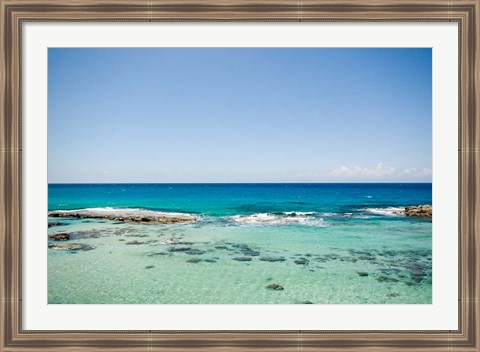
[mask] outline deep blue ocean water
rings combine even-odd
[[[71,303],[253,304],[275,303],[280,304],[310,303],[319,304],[368,304],[432,303],[432,219],[408,217],[394,213],[406,206],[432,203],[432,184],[343,184],[49,184],[48,211],[93,208],[129,208],[193,214],[199,219],[196,223],[169,225],[124,223],[97,219],[49,218],[48,235],[69,233],[71,240],[63,242],[84,245],[88,250],[57,250],[58,241],[48,240],[48,300],[50,304]],[[280,285],[282,289],[273,289],[271,285]]]
[[[129,207],[165,211],[185,212],[215,216],[293,211],[304,212],[350,212],[365,208],[400,207],[423,204],[431,204],[432,194],[432,187],[430,183],[384,184],[331,183],[333,184],[49,184],[49,210],[90,208],[95,207]]]

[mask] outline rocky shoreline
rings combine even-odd
[[[421,217],[432,218],[432,206],[430,205],[420,205],[416,206],[411,206],[405,207],[405,210],[401,211],[397,211],[393,213],[398,214],[408,216]]]
[[[54,218],[69,218],[94,219],[129,222],[140,224],[174,224],[191,223],[197,221],[197,219],[194,215],[179,213],[170,213],[153,211],[138,209],[112,209],[101,208],[97,209],[64,210],[52,211],[48,212],[48,216]]]

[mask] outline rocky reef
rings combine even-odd
[[[94,208],[90,209],[70,210],[64,210],[50,211],[48,214],[49,217],[68,218],[76,218],[97,219],[127,222],[142,224],[174,224],[195,222],[198,219],[194,216],[189,214],[161,212],[138,209],[125,209]]]
[[[75,243],[71,243],[69,244],[50,244],[49,243],[48,248],[52,249],[57,250],[74,251],[72,252],[81,251],[86,251],[94,249],[94,247],[85,244]]]
[[[70,235],[66,233],[61,233],[59,234],[51,235],[50,234],[49,239],[56,241],[65,241],[70,240]]]
[[[394,212],[397,214],[402,214],[408,216],[410,216],[432,218],[432,206],[430,205],[420,205],[418,206],[411,206],[405,207],[405,209],[406,210]]]

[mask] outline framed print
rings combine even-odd
[[[479,1],[372,2],[213,2],[117,1],[111,2],[1,1],[2,33],[1,248],[1,350],[166,350],[361,350],[365,349],[463,351],[478,350],[478,218],[476,214],[478,172],[478,29]]]

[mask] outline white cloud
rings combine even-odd
[[[358,167],[349,167],[345,166],[332,170],[329,174],[329,176],[340,178],[351,179],[355,178],[360,179],[394,178],[399,180],[404,179],[404,180],[413,179],[419,180],[422,179],[430,179],[432,176],[432,170],[429,168],[424,168],[420,169],[413,167],[402,170],[398,170],[393,167],[386,167],[380,161],[375,168]]]
[[[431,177],[432,175],[432,170],[429,168],[425,168],[418,170],[420,169],[414,168],[408,168],[404,170],[402,175],[408,177]]]
[[[356,177],[367,178],[374,178],[387,177],[394,176],[396,169],[392,167],[385,167],[380,161],[375,168],[371,169],[363,167],[356,167],[350,168],[345,166],[335,169],[329,173],[330,176],[346,178],[352,178]]]

